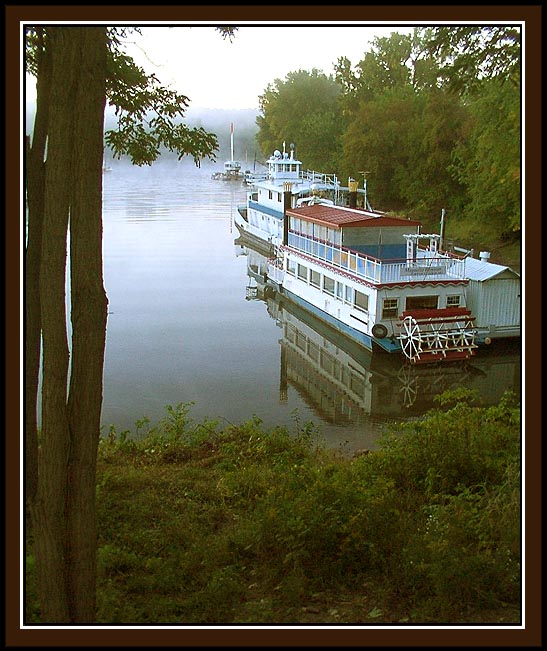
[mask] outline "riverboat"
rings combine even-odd
[[[248,279],[245,300],[259,300],[265,303],[269,315],[281,330],[279,400],[283,402],[288,400],[288,391],[291,386],[314,411],[318,412],[326,422],[340,425],[365,423],[371,415],[375,420],[418,416],[434,406],[435,396],[446,391],[463,388],[477,392],[483,404],[497,404],[503,392],[510,390],[520,395],[520,348],[518,340],[503,339],[481,348],[471,359],[465,359],[447,364],[410,364],[398,355],[375,355],[310,311],[287,299],[280,292],[269,292],[264,277],[268,264],[268,258],[264,250],[256,249],[242,236],[234,241],[236,256],[246,256]]]
[[[292,207],[292,193],[287,188],[281,241],[268,265],[268,283],[272,290],[279,292],[310,311],[369,350],[400,352],[412,363],[432,363],[467,359],[474,355],[479,345],[491,343],[495,339],[520,336],[520,275],[508,267],[489,262],[490,253],[481,251],[479,259],[472,257],[472,252],[462,255],[444,249],[441,234],[422,234],[420,222],[368,210],[317,203]]]
[[[360,190],[351,178],[348,182],[348,186],[342,186],[336,175],[303,169],[301,161],[296,158],[294,144],[290,144],[288,153],[284,142],[282,151],[276,150],[266,162],[266,170],[254,175],[249,175],[247,182],[249,188],[246,203],[238,206],[234,222],[240,233],[245,234],[257,242],[266,242],[275,247],[282,243],[284,214],[284,196],[290,193],[290,207],[296,207],[303,204],[312,202],[330,205],[344,205],[348,200],[350,186],[355,185],[355,191],[361,198],[363,205],[367,205],[366,189]]]

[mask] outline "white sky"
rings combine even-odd
[[[371,26],[364,23],[353,23],[349,25],[286,25],[240,26],[232,42],[225,40],[215,29],[216,22],[208,26],[150,26],[141,28],[142,36],[130,37],[135,42],[126,50],[147,73],[154,73],[163,84],[185,95],[191,100],[190,108],[258,108],[258,97],[274,79],[285,79],[287,73],[301,69],[310,71],[315,67],[328,75],[334,73],[334,65],[339,57],[346,56],[354,66],[370,48],[370,43],[375,36],[389,36],[392,32],[411,33],[413,26],[409,24],[388,24]]]

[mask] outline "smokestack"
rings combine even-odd
[[[284,182],[283,185],[283,214],[284,212],[283,221],[283,243],[285,246],[288,242],[288,223],[289,219],[287,215],[287,211],[292,207],[292,183]]]
[[[354,180],[351,176],[348,180],[349,198],[349,207],[355,209],[357,206],[357,194],[358,182]]]

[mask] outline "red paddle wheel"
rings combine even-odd
[[[404,312],[401,318],[401,333],[398,337],[404,354],[412,363],[427,363],[467,359],[473,355],[477,346],[475,342],[476,331],[474,325],[474,318],[466,308],[457,307],[441,309],[417,309]]]

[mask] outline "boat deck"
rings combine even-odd
[[[288,238],[288,247],[315,260],[327,263],[343,271],[348,272],[368,282],[379,284],[398,283],[416,281],[462,281],[465,277],[465,259],[438,252],[434,254],[426,249],[418,248],[415,260],[410,261],[406,259],[383,259],[368,255],[358,250],[335,245],[331,245],[290,231]]]

